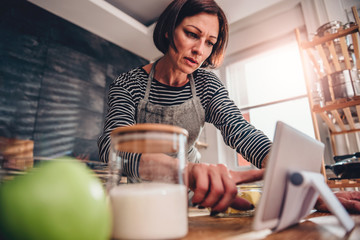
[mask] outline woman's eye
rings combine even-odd
[[[198,35],[192,32],[186,32],[189,37],[194,38],[198,38]]]
[[[212,47],[216,44],[210,41],[208,41],[207,44],[209,47]]]

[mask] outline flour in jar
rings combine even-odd
[[[145,183],[123,184],[111,189],[110,196],[112,206],[113,224],[113,238],[120,239],[171,239],[184,237],[188,233],[187,204],[187,188],[183,185],[179,184],[157,183]]]

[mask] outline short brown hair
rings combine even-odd
[[[210,55],[203,63],[201,67],[204,68],[208,67],[215,68],[220,65],[223,59],[228,40],[228,23],[224,13],[214,0],[175,0],[168,5],[168,6],[160,16],[153,33],[153,39],[156,47],[164,54],[168,51],[170,45],[177,51],[174,41],[174,32],[176,27],[181,23],[184,18],[196,15],[204,12],[210,14],[217,15],[219,22],[219,33],[217,41]],[[166,33],[168,34],[168,38],[165,37]]]

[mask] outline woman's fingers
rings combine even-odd
[[[226,210],[230,205],[237,209],[252,209],[254,206],[245,199],[237,197],[237,188],[235,184],[256,181],[263,178],[264,170],[254,170],[235,172],[237,171],[229,171],[225,165],[219,164],[215,165],[201,164],[194,164],[188,166],[189,176],[189,187],[195,193],[192,200],[194,204],[197,204],[203,207],[208,207],[212,208],[212,212],[221,212]]]
[[[204,207],[213,207],[222,197],[224,193],[224,187],[222,181],[223,181],[221,177],[222,177],[217,166],[213,165],[209,165],[208,170],[209,185],[208,186],[209,189],[207,193],[199,204]]]
[[[335,194],[346,210],[352,213],[360,213],[360,191],[338,191],[340,192],[336,192]]]
[[[178,180],[178,159],[169,156],[165,154],[159,153],[161,154],[155,153],[147,153],[141,155],[141,160],[139,164],[139,174],[142,180],[159,180],[167,182],[172,181],[174,182]]]
[[[249,210],[254,208],[254,205],[252,203],[245,199],[240,197],[236,197],[233,201],[230,206],[235,209],[240,210]]]
[[[356,200],[351,200],[339,198],[340,201],[347,211],[351,213],[360,213],[360,202]]]
[[[233,201],[237,194],[237,190],[236,186],[234,182],[231,178],[228,172],[228,169],[223,165],[217,165],[217,170],[219,173],[220,179],[218,188],[213,189],[213,185],[210,193],[209,198],[211,194],[216,194],[219,196],[211,198],[212,202],[211,203],[212,208],[212,212],[220,212],[225,211],[228,207]],[[216,199],[217,197],[217,201],[213,201]]]
[[[194,195],[192,199],[193,204],[201,204],[205,198],[209,190],[208,166],[205,164],[195,164],[189,168],[190,173],[189,174],[189,186],[192,191],[193,189]]]
[[[353,213],[360,213],[360,192],[358,191],[340,191],[335,193],[336,196],[340,202],[348,212]],[[328,207],[324,201],[320,198],[319,198],[315,206],[315,207],[318,211],[327,212],[329,211]]]
[[[263,179],[265,169],[253,169],[255,170],[239,171],[233,171],[231,170],[229,171],[231,176],[232,176],[233,181],[237,184],[251,182],[257,181]]]
[[[344,197],[342,198],[350,199],[356,201],[360,201],[360,191],[339,191],[341,192],[336,192],[335,195],[339,197]]]
[[[229,172],[225,165],[219,164],[215,165],[197,164],[191,167],[191,171],[189,175],[190,188],[194,191],[193,202],[194,204],[198,204],[203,207],[211,207],[213,212],[220,212],[225,210],[231,203],[234,199],[237,193],[237,189],[234,181],[233,181]]]
[[[352,200],[346,199],[339,197],[338,199],[347,211],[351,213],[360,213],[360,202],[356,200]],[[324,212],[329,212],[329,209],[325,202],[322,200],[318,200],[318,201],[315,206],[315,208],[317,211]]]

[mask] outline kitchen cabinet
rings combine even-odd
[[[360,132],[360,61],[359,38],[360,22],[357,9],[352,7],[355,22],[349,23],[340,27],[335,27],[338,23],[334,21],[318,28],[327,27],[325,31],[317,33],[311,41],[302,41],[299,29],[295,30],[297,40],[304,69],[307,91],[315,132],[315,137],[321,141],[320,128],[318,119],[321,119],[326,125],[329,131],[331,145],[333,154],[338,155],[337,135],[344,135],[346,140],[349,134],[355,133],[357,145],[360,145],[359,136],[356,132]],[[328,180],[328,185],[339,187],[358,187],[360,184],[358,180],[341,180],[340,181]],[[309,62],[312,64],[312,71],[307,67]],[[322,171],[326,178],[326,172],[323,164]]]

